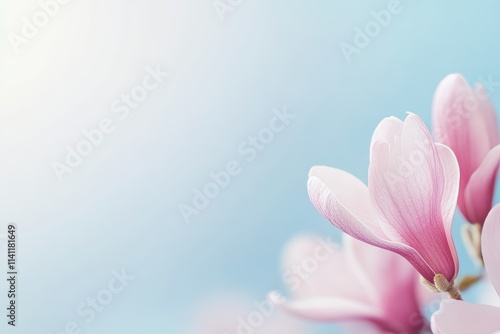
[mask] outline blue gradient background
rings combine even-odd
[[[339,48],[341,42],[352,42],[354,28],[370,21],[370,11],[386,8],[388,1],[355,2],[343,1],[245,0],[221,22],[209,1],[72,1],[16,55],[6,37],[9,32],[19,33],[22,16],[29,16],[39,8],[36,1],[1,1],[0,6],[0,213],[2,230],[9,221],[19,224],[20,310],[17,332],[0,323],[2,333],[55,333],[69,321],[76,319],[74,307],[106,286],[112,270],[124,267],[137,278],[87,327],[83,333],[186,333],[204,302],[227,290],[244,293],[252,300],[263,300],[269,290],[284,288],[279,269],[281,249],[290,237],[303,232],[340,236],[311,206],[305,187],[309,167],[320,164],[346,169],[366,182],[369,143],[372,131],[384,116],[405,117],[406,110],[417,113],[430,125],[431,100],[438,82],[449,73],[460,72],[471,82],[491,75],[500,79],[498,33],[498,2],[415,1],[401,0],[403,11],[348,65]],[[116,130],[61,184],[51,170],[52,162],[64,159],[66,145],[76,145],[84,128],[94,128],[103,117],[117,118],[110,112],[110,102],[142,81],[146,67],[159,64],[172,75],[125,121],[116,121]],[[247,137],[266,127],[274,109],[285,106],[297,117],[253,162],[243,165],[243,171],[189,224],[184,223],[177,206],[192,200],[192,190],[209,182],[209,172],[220,170],[232,159],[240,160],[236,147]],[[462,275],[475,272],[459,241]],[[309,333],[338,333],[336,325],[312,325]],[[500,106],[500,91],[491,94],[492,103]],[[457,213],[455,227],[457,231],[464,220]],[[1,292],[2,310],[6,300]]]

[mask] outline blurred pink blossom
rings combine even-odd
[[[450,147],[456,155],[460,168],[460,184],[458,202],[458,207],[468,222],[482,224],[491,208],[497,171],[500,164],[500,142],[496,116],[494,108],[488,99],[486,90],[482,85],[478,85],[473,89],[460,74],[452,74],[443,79],[436,90],[433,103],[433,130],[437,141]]]
[[[432,320],[434,332],[442,334],[488,334],[500,332],[500,308],[488,305],[473,304],[461,301],[447,300],[442,302],[440,310],[433,315]],[[498,295],[500,296],[500,204],[493,208],[485,220],[482,238],[482,244],[485,267],[489,277]]]
[[[397,254],[378,248],[352,238],[344,233],[344,249],[319,247],[318,239],[310,236],[300,236],[291,241],[285,250],[283,263],[284,269],[284,279],[292,293],[291,299],[287,300],[277,293],[270,293],[270,299],[285,310],[302,318],[316,321],[341,322],[345,330],[351,333],[418,333],[426,327],[426,322],[421,313],[422,306],[428,302],[431,295],[435,296],[420,284],[418,274],[410,264]]]

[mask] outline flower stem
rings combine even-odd
[[[460,292],[458,288],[453,285],[452,284],[452,288],[450,288],[447,292],[450,298],[457,300],[463,300]]]
[[[463,300],[460,292],[458,288],[454,286],[454,281],[452,280],[451,282],[444,276],[440,274],[436,274],[434,278],[434,285],[439,292],[447,292],[450,297],[450,298],[458,300]]]

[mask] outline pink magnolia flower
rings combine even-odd
[[[278,333],[297,334],[306,334],[303,324],[281,311],[276,309],[275,305],[266,300],[258,301],[251,303],[246,303],[242,301],[245,298],[225,298],[220,296],[217,300],[207,303],[201,310],[199,315],[194,319],[192,329],[187,333],[198,334],[274,334]]]
[[[500,307],[500,294],[497,294],[495,288],[488,277],[485,278],[479,282],[478,290],[479,288],[478,297],[479,303],[482,304]]]
[[[308,188],[309,196],[316,209],[336,227],[355,238],[381,248],[395,252],[406,258],[428,282],[433,282],[436,277],[447,279],[444,292],[452,288],[452,283],[458,272],[458,259],[451,233],[451,229],[458,193],[459,175],[458,164],[452,151],[446,146],[433,143],[431,135],[422,120],[416,114],[409,114],[404,122],[394,117],[385,118],[377,127],[372,137],[370,163],[368,174],[368,187],[361,181],[349,173],[338,169],[326,167],[313,167],[309,173]],[[442,292],[443,284],[437,284]]]
[[[470,87],[464,78],[458,74],[452,74],[443,79],[436,90],[433,103],[433,129],[437,141],[450,147],[456,155],[460,168],[460,182],[458,202],[458,207],[468,222],[482,224],[491,208],[497,171],[500,165],[500,140],[494,108],[488,98],[484,87],[477,85],[474,89]]]
[[[460,301],[448,300],[442,302],[440,310],[433,315],[432,319],[434,332],[442,334],[467,334],[471,333],[478,334],[490,334],[500,332],[500,308],[487,305],[473,304]],[[485,220],[482,238],[482,244],[485,267],[489,277],[499,296],[500,296],[500,205],[496,205],[491,211]]]
[[[419,275],[410,264],[397,254],[378,248],[352,238],[344,233],[343,238],[344,249],[337,247],[325,248],[320,239],[309,236],[300,236],[291,241],[285,250],[283,263],[284,271],[283,279],[287,283],[293,295],[292,300],[287,300],[277,293],[270,294],[270,299],[288,312],[309,320],[320,321],[340,322],[347,331],[353,333],[418,333],[426,327],[426,322],[421,313],[421,307],[429,300],[430,292],[420,284]]]

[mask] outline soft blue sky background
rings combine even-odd
[[[221,22],[209,0],[167,1],[71,1],[18,53],[14,53],[7,37],[9,32],[20,33],[23,18],[40,10],[37,1],[0,1],[0,228],[13,221],[19,225],[20,309],[18,333],[58,333],[69,320],[78,320],[74,307],[106,286],[112,270],[124,267],[137,278],[85,329],[84,333],[186,333],[201,304],[226,291],[239,291],[252,300],[262,300],[269,290],[283,288],[279,271],[280,250],[290,237],[303,232],[340,236],[310,205],[305,187],[309,167],[320,164],[346,169],[366,182],[370,133],[384,116],[394,115],[403,118],[407,110],[417,113],[430,125],[431,100],[437,83],[447,74],[460,71],[470,82],[491,76],[500,81],[498,32],[500,5],[494,1],[470,2],[401,0],[403,11],[348,64],[339,49],[340,42],[352,42],[354,29],[371,21],[370,12],[386,8],[388,1],[353,2],[345,1],[245,0]],[[285,106],[297,117],[253,162],[242,164],[244,170],[188,225],[183,222],[177,206],[192,199],[192,189],[208,183],[210,171],[220,170],[231,160],[243,161],[237,152],[238,144],[267,125],[273,109]],[[117,129],[61,184],[51,169],[52,162],[64,160],[66,144],[74,147],[82,138],[81,130],[93,128],[106,116],[114,120]],[[121,121],[109,110],[112,101],[142,81],[148,67],[158,65],[172,74],[125,120]],[[336,333],[336,326],[324,325],[313,328],[310,333]],[[461,249],[463,275],[475,270]],[[494,105],[500,105],[500,91],[491,94]],[[13,332],[1,321],[2,332]],[[456,229],[463,221],[457,214]]]

